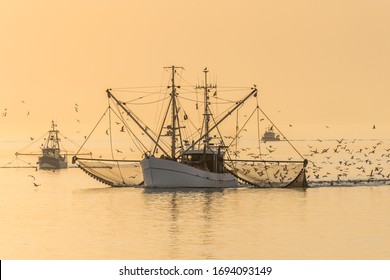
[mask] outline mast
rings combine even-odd
[[[176,70],[177,68],[181,68],[183,67],[178,67],[173,66],[169,67],[163,67],[166,68],[171,68],[172,72],[172,76],[171,83],[172,81],[171,88],[171,106],[172,104],[171,113],[171,158],[176,161],[176,143],[177,129],[179,129],[180,128],[178,123],[177,110],[176,97],[177,97],[175,81],[175,76]]]
[[[257,94],[257,89],[255,88],[253,88],[251,92],[240,101],[236,102],[236,105],[230,110],[216,123],[210,128],[209,127],[209,132],[211,132],[213,130],[229,116],[238,108],[249,98],[252,96],[256,96]],[[197,139],[199,140],[194,141],[183,153],[183,154],[190,150],[191,149],[205,137],[205,134],[202,135],[202,136]]]
[[[175,78],[175,68],[176,67],[172,66],[172,90],[171,94],[172,106],[172,126],[171,145],[171,158],[174,159],[175,159],[176,149],[176,109],[177,111],[176,104],[176,90],[174,76]]]
[[[49,130],[49,134],[47,139],[46,144],[44,148],[58,149],[59,151],[59,142],[60,140],[58,136],[59,131],[56,128],[57,125],[52,120],[51,130]]]
[[[210,131],[209,127],[210,117],[212,114],[210,113],[209,104],[209,92],[211,88],[216,88],[216,85],[209,85],[207,81],[207,73],[209,72],[206,67],[203,71],[205,75],[205,77],[204,86],[198,86],[195,88],[200,89],[204,89],[204,113],[203,122],[205,130],[204,135],[204,144],[206,149],[210,148],[209,147],[210,136],[209,135]]]

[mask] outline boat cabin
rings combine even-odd
[[[42,154],[43,156],[47,156],[56,158],[60,157],[59,149],[55,148],[45,148],[43,149],[42,150]]]
[[[182,157],[182,163],[189,165],[196,168],[212,172],[219,173],[224,172],[223,161],[223,157],[224,153],[219,149],[217,151],[209,149],[207,150],[191,150],[186,152]]]

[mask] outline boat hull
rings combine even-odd
[[[141,161],[141,165],[143,174],[145,187],[161,187],[170,188],[174,187],[187,188],[231,188],[238,187],[238,181],[231,173],[216,173],[203,170],[178,162],[166,159],[155,158],[151,156],[145,158]]]
[[[64,169],[68,167],[67,161],[66,160],[62,158],[58,158],[46,156],[42,156],[40,157],[39,158],[39,162],[38,162],[40,170],[41,169]]]

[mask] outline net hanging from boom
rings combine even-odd
[[[224,88],[211,87],[210,97],[203,102],[198,98],[196,88],[190,84],[190,90],[186,89],[182,86],[177,88],[177,98],[174,106],[167,101],[170,95],[165,88],[157,92],[155,87],[151,93],[145,87],[137,95],[137,89],[131,89],[131,98],[122,96],[128,93],[123,89],[118,90],[115,94],[119,93],[123,99],[117,99],[111,94],[111,90],[107,90],[108,96],[108,106],[96,125],[79,150],[80,154],[84,148],[96,151],[93,158],[83,158],[76,155],[73,159],[83,171],[99,181],[112,186],[137,186],[143,184],[143,176],[140,164],[141,159],[145,156],[166,157],[172,157],[175,161],[184,163],[183,153],[192,149],[200,149],[205,142],[199,140],[205,129],[202,122],[196,124],[196,114],[201,120],[202,113],[198,108],[208,102],[210,112],[206,114],[210,119],[210,131],[208,135],[207,144],[216,151],[220,148],[224,150],[224,171],[232,173],[242,185],[269,188],[307,188],[305,169],[307,162],[258,105],[257,91],[252,88],[254,95],[248,95],[245,99],[251,98],[256,100],[255,108],[240,103],[241,101],[220,98],[219,94],[224,92]],[[147,115],[145,109],[141,105],[154,105],[158,110],[164,106],[175,111],[175,126],[169,125],[170,118],[161,111],[150,110]],[[175,153],[170,153],[171,143],[170,137],[176,129]],[[222,122],[226,117],[235,118],[237,123],[232,127],[232,121]],[[195,101],[196,105],[189,109],[187,104]],[[151,119],[160,112],[159,118]],[[232,88],[226,88],[230,95]],[[142,115],[148,117],[144,118],[136,117]]]

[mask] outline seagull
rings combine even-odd
[[[119,153],[123,153],[123,152],[117,149],[115,150]]]
[[[124,131],[124,126],[122,126],[120,132],[124,132],[125,130]]]
[[[34,140],[34,137],[30,137],[31,140]]]
[[[40,184],[38,184],[34,182],[33,181],[33,185],[36,187],[40,186]]]
[[[35,177],[32,175],[28,175],[28,177],[32,177],[34,180],[35,182]]]
[[[372,129],[376,129],[376,127],[377,126],[373,125]]]

